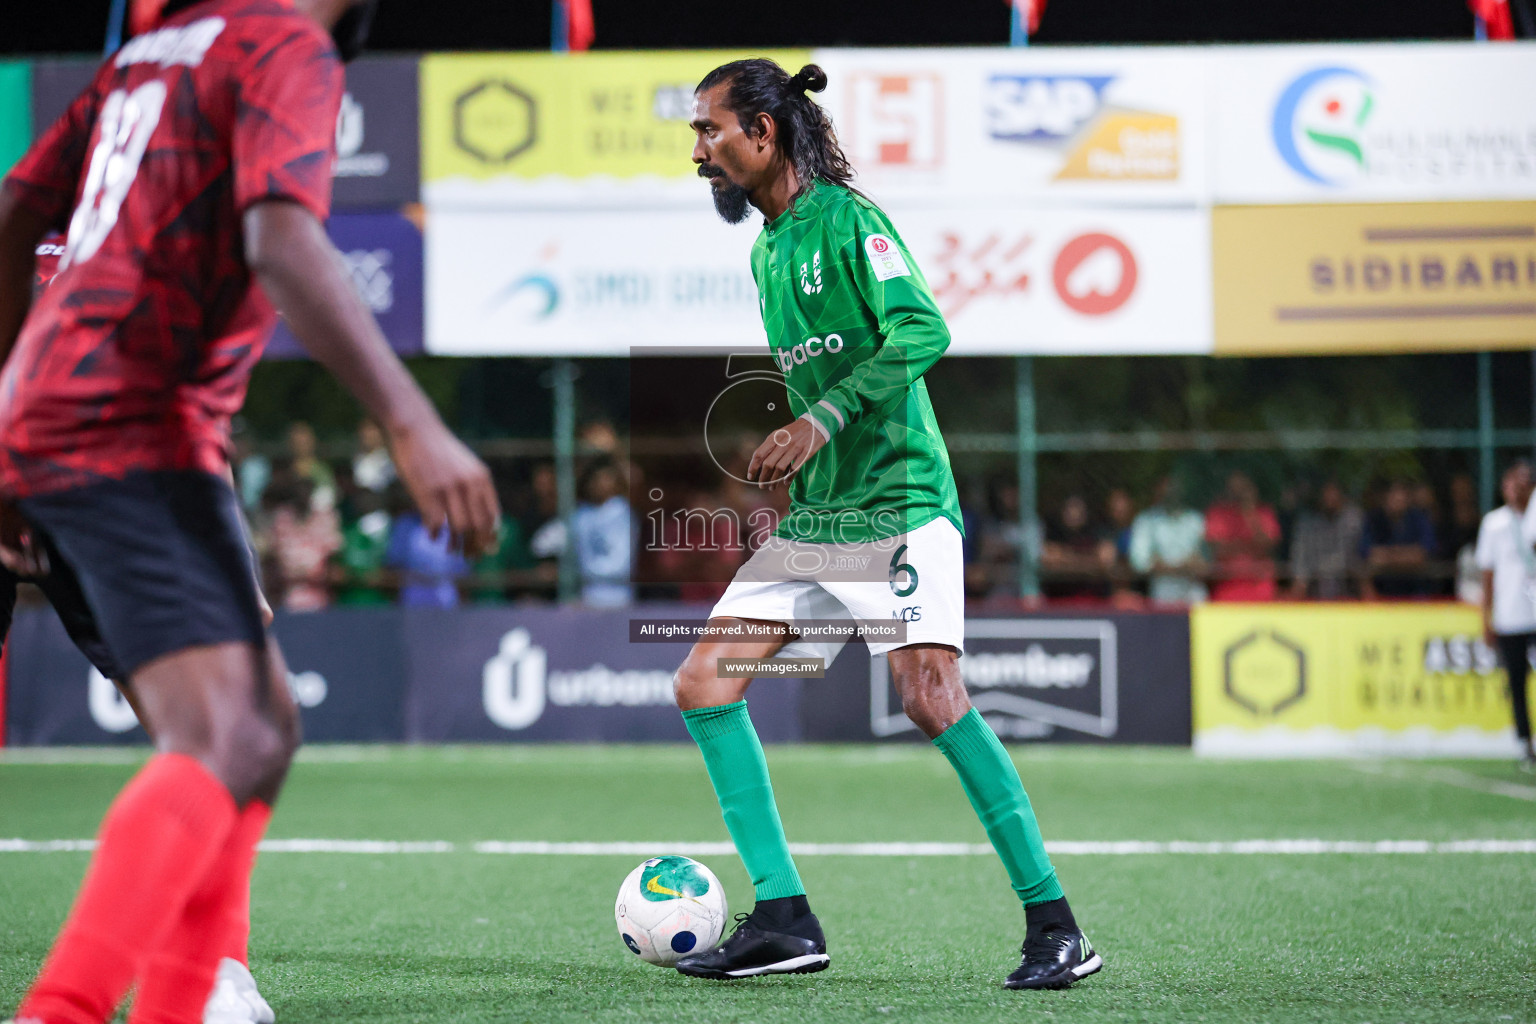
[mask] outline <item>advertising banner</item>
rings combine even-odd
[[[688,205],[699,195],[697,175],[690,158],[694,135],[689,126],[694,86],[715,66],[746,55],[731,51],[680,51],[647,53],[521,54],[443,54],[424,57],[421,66],[421,120],[424,196],[432,206],[513,206],[621,204],[637,200]],[[762,53],[795,70],[809,59],[809,51],[769,51]]]
[[[756,226],[722,224],[696,181],[693,210],[582,213],[433,211],[427,251],[427,349],[445,355],[625,355],[634,346],[762,346],[765,341],[748,260]],[[1208,220],[1193,210],[995,210],[982,217],[970,212],[895,207],[891,216],[934,292],[953,335],[952,355],[1032,352],[1041,354],[1202,353],[1211,351]]]
[[[0,175],[6,173],[27,149],[30,144],[32,135],[31,101],[31,67],[26,61],[0,61]]]
[[[1536,202],[1493,202],[1249,207],[1218,207],[1212,212],[1216,351],[1223,355],[1278,355],[1531,347],[1536,341]]]
[[[688,643],[630,643],[629,619],[686,613],[686,609],[649,606],[643,609],[471,608],[454,611],[417,611],[405,619],[405,638],[411,682],[406,705],[406,737],[412,741],[573,741],[596,742],[685,741],[689,740],[673,695],[672,676],[688,650]],[[778,680],[753,691],[752,717],[764,743],[799,739],[800,680]]]
[[[817,50],[813,58],[828,71],[829,89],[816,99],[827,107],[862,188],[881,201],[970,206],[979,202],[1135,202],[1194,205],[1205,195],[1206,64],[1186,51],[1111,49],[988,49]]]
[[[403,357],[423,352],[423,243],[421,231],[408,217],[392,213],[335,213],[326,224],[327,231],[339,251],[357,289],[392,347]],[[305,351],[281,320],[265,353],[266,358],[283,359],[306,358]]]
[[[1466,605],[1328,605],[1210,604],[1191,610],[1195,751],[1218,756],[1516,756],[1507,695],[1507,681],[1494,652],[1483,643],[1479,611]]]
[[[404,735],[405,660],[399,610],[335,610],[320,615],[278,614],[274,628],[289,665],[289,688],[300,708],[306,740],[317,742],[362,742],[399,741]],[[110,681],[98,674],[72,644],[50,607],[20,609],[5,646],[8,655],[6,745],[144,744],[149,741],[130,707]]]
[[[966,653],[959,663],[972,702],[1004,740],[1186,744],[1190,743],[1189,660],[1188,618],[1183,614],[1107,614],[1084,616],[1038,615],[1002,618],[967,618]],[[807,685],[804,700],[805,739],[826,742],[924,738],[903,713],[884,658],[868,658],[861,644],[851,645],[840,660],[861,661],[867,670]]]
[[[346,89],[339,113],[336,136],[337,154],[333,190],[333,209],[341,210],[358,207],[396,207],[419,201],[419,159],[417,59],[410,57],[368,57],[355,60],[346,67]]]
[[[1536,42],[1517,42],[1495,46],[1468,44],[1397,44],[1223,48],[1209,55],[1214,118],[1215,200],[1232,204],[1536,199],[1536,65]]]

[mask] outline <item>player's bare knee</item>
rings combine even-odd
[[[705,663],[705,659],[694,649],[686,658],[673,677],[674,694],[678,707],[685,710],[696,706],[702,690],[712,681],[713,674]]]

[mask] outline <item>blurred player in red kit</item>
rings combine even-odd
[[[297,336],[385,428],[401,478],[430,526],[447,529],[472,553],[493,542],[500,516],[488,471],[450,432],[383,339],[325,235],[344,59],[360,48],[374,0],[170,0],[150,27],[105,62],[88,88],[18,163],[0,189],[0,560],[17,575],[36,578],[88,656],[131,690],[157,752],[111,805],[75,905],[15,1018],[26,1024],[103,1024],[133,985],[132,1024],[192,1024],[202,1018],[220,960],[239,928],[255,849],[299,740],[281,654],[265,629],[228,469],[229,426],[280,308]],[[67,234],[58,274],[30,311],[37,244],[58,229]]]
[[[275,1013],[260,992],[248,966],[249,920],[249,889],[228,911],[230,924],[221,953],[215,985],[204,1008],[203,1024],[275,1024]],[[82,600],[71,600],[67,594],[54,601],[70,634],[94,665],[111,679],[142,720],[144,716],[131,687],[120,677]],[[62,234],[49,234],[36,248],[32,300],[34,304],[58,273],[66,242]],[[0,565],[0,651],[8,638],[16,604],[18,584],[24,581],[6,567]],[[263,623],[270,626],[274,615],[259,587],[259,580],[254,580]],[[51,580],[47,575],[24,580],[48,589],[67,578],[62,575]],[[253,817],[253,828],[259,824]]]

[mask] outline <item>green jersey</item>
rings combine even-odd
[[[958,497],[946,450],[922,376],[949,347],[949,333],[929,287],[887,216],[870,202],[842,186],[816,181],[779,217],[765,225],[754,246],[751,261],[769,345],[786,382],[793,414],[811,419],[830,438],[790,483],[791,511],[777,531],[780,536],[819,543],[869,541],[903,534],[944,515],[963,531]]]

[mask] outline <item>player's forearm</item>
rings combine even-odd
[[[841,382],[823,396],[822,401],[837,411],[835,416],[824,415],[813,405],[812,414],[834,434],[855,420],[867,416],[878,416],[889,412],[905,398],[909,388],[933,366],[948,348],[950,336],[941,318],[935,312],[932,316],[914,315],[894,321],[884,343],[874,355],[861,363]]]
[[[44,219],[23,202],[8,188],[0,188],[0,367],[4,364],[12,349],[30,308],[36,247],[49,227]]]
[[[311,356],[333,374],[393,437],[408,433],[437,418],[436,411],[389,346],[359,296],[318,220],[304,208],[290,202],[275,201],[256,204],[245,216],[247,260],[258,281]]]

